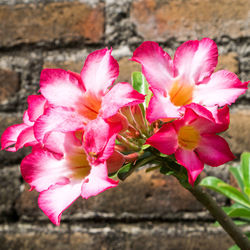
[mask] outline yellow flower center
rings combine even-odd
[[[178,80],[176,80],[172,85],[172,86],[169,92],[171,102],[176,106],[181,106],[189,104],[192,102],[193,94],[194,87],[190,85],[186,84],[183,83]]]
[[[197,147],[198,144],[200,140],[200,135],[199,131],[197,131],[194,127],[187,125],[188,126],[184,126],[179,130],[178,135],[178,142],[179,146],[185,149],[192,150]]]
[[[66,160],[68,163],[69,167],[72,172],[72,173],[71,177],[75,179],[82,179],[89,175],[91,168],[87,159],[87,157],[83,149],[77,148],[79,149],[75,149],[74,152],[72,152],[66,156]]]
[[[92,120],[96,119],[99,113],[99,109],[100,111],[102,101],[101,98],[96,97],[94,94],[86,92],[81,100],[77,103],[78,109],[78,113],[88,120]]]

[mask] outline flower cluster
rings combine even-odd
[[[32,146],[32,152],[23,159],[21,165],[21,172],[24,179],[33,188],[39,192],[38,205],[54,224],[59,225],[62,212],[80,196],[86,199],[118,185],[118,181],[111,179],[108,175],[119,171],[124,164],[135,165],[140,157],[146,157],[145,151],[157,151],[170,156],[186,168],[191,186],[206,164],[212,166],[218,166],[234,158],[225,140],[217,134],[227,129],[229,125],[229,110],[228,105],[234,102],[238,96],[246,91],[248,82],[242,84],[235,74],[224,70],[213,73],[217,63],[218,53],[216,44],[210,39],[205,38],[200,41],[189,41],[181,45],[177,50],[173,59],[155,42],[145,42],[135,50],[132,59],[142,65],[142,77],[139,81],[139,88],[126,82],[114,83],[119,73],[119,67],[117,62],[111,55],[112,50],[104,49],[95,51],[88,56],[80,74],[59,69],[44,69],[41,74],[39,95],[28,96],[28,109],[24,112],[23,123],[12,126],[6,129],[1,138],[2,149],[15,152],[24,146]]]

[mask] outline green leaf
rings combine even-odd
[[[145,144],[144,145],[143,144],[141,148],[143,149],[141,150],[145,150],[151,146],[150,144]]]
[[[243,181],[245,188],[244,187],[244,191],[250,198],[250,153],[244,152],[241,156],[241,168],[243,177]]]
[[[201,185],[205,187],[209,188],[224,195],[238,203],[239,203],[249,208],[250,208],[250,203],[248,199],[239,191],[235,188],[231,186],[219,179],[215,177],[210,176],[203,179],[200,184]]]
[[[148,106],[149,100],[150,100],[152,96],[152,92],[149,89],[149,85],[146,79],[142,73],[140,72],[133,72],[132,75],[132,84],[133,88],[142,94],[146,95],[145,102],[143,104],[145,110]]]
[[[133,168],[133,167],[132,163],[128,163],[118,170],[117,175],[118,178],[123,181],[129,176]]]
[[[148,90],[148,85],[146,80],[144,76],[141,72],[133,72],[132,75],[132,84],[133,88],[142,94],[146,95]]]
[[[250,209],[242,208],[237,208],[233,209],[229,212],[228,213],[229,216],[232,217],[236,217],[250,219]]]
[[[236,245],[234,245],[232,246],[227,250],[240,250],[240,248]]]
[[[229,169],[229,170],[232,174],[236,180],[238,184],[242,191],[244,191],[244,186],[243,179],[242,175],[241,168],[240,166],[236,167],[234,167],[230,166]]]

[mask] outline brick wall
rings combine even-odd
[[[126,60],[132,55],[132,51],[144,40],[153,40],[160,43],[169,54],[173,55],[175,49],[183,42],[189,39],[200,39],[208,36],[218,43],[220,57],[217,69],[223,68],[237,73],[242,81],[249,79],[250,73],[250,42],[249,13],[246,0],[199,0],[82,0],[78,1],[48,0],[0,0],[0,134],[10,125],[21,122],[23,111],[27,108],[26,101],[27,95],[37,93],[40,73],[43,68],[62,68],[79,72],[87,55],[94,50],[108,46],[113,48],[113,56],[119,61],[120,67],[119,81],[130,81],[130,75],[133,70],[140,70],[138,64]],[[146,249],[226,249],[233,243],[221,229],[212,226],[213,220],[194,198],[171,177],[165,177],[156,172],[146,173],[142,170],[138,171],[118,187],[86,200],[80,199],[63,214],[61,226],[56,228],[39,209],[37,203],[37,195],[36,191],[28,192],[28,187],[21,178],[19,168],[20,161],[30,149],[22,149],[18,153],[0,152],[0,249]],[[250,151],[250,91],[235,103],[231,110],[231,124],[229,130],[224,133],[233,151],[237,156],[245,150]],[[218,168],[207,168],[205,173],[219,176],[226,180],[230,179],[226,165]],[[223,205],[229,203],[225,198],[214,194],[219,203]]]

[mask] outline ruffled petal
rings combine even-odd
[[[12,145],[16,143],[18,137],[22,131],[29,127],[28,125],[24,124],[17,124],[9,127],[5,130],[1,137],[1,150],[5,149],[7,151],[15,152],[17,149],[14,147],[9,147]]]
[[[176,159],[178,163],[182,165],[186,168],[188,173],[189,183],[193,186],[195,181],[198,176],[202,171],[204,167],[204,166],[203,162],[202,162],[194,151],[178,148],[178,149],[175,154]]]
[[[52,185],[57,184],[64,184],[69,181],[67,177],[70,173],[66,165],[61,156],[53,153],[49,151],[41,149],[37,149],[32,151],[32,153],[28,155],[22,160],[21,165],[21,172],[23,177],[26,182],[30,184],[31,188],[35,188],[39,192],[43,191],[47,189]]]
[[[65,210],[79,197],[81,193],[81,189],[82,181],[77,181],[79,182],[71,182],[65,185],[56,185],[52,186],[47,190],[44,191],[40,193],[38,200],[38,204],[39,206],[45,214],[55,225],[59,226],[60,224],[61,216],[63,211]]]
[[[122,128],[122,124],[116,123],[109,123],[102,119],[103,118],[99,118],[97,119],[92,121],[88,123],[85,129],[83,138],[83,142],[84,148],[89,155],[90,155],[92,163],[93,162],[102,162],[106,160],[111,156],[114,151],[115,140],[118,133]]]
[[[170,97],[165,97],[164,95],[157,91],[155,91],[154,94],[150,100],[149,105],[147,109],[146,114],[147,120],[151,123],[159,119],[171,118],[176,119],[174,118],[179,118],[181,115],[179,111],[179,107],[176,106],[172,104],[169,98]]]
[[[188,41],[184,43],[179,47],[177,49],[174,58],[174,64],[177,71],[176,76],[180,76],[187,81],[193,83],[198,83],[207,77],[211,75],[215,68],[217,64],[218,56],[218,52],[216,43],[212,40],[208,38],[205,38],[200,41],[194,40],[196,41]]]
[[[17,150],[23,147],[24,146],[33,146],[37,144],[38,144],[38,142],[34,136],[34,134],[33,127],[27,127],[20,133],[17,139],[16,146],[15,144],[16,150]]]
[[[142,71],[151,87],[162,91],[166,94],[166,90],[170,88],[173,75],[173,65],[171,57],[155,42],[147,41],[141,44],[134,52],[131,60],[138,62],[142,65]]]
[[[104,163],[96,166],[92,166],[91,171],[88,177],[87,177],[82,185],[81,196],[86,199],[87,199],[92,196],[95,196],[100,193],[110,188],[116,187],[118,185],[118,181],[115,181],[109,178],[108,179],[106,163]]]
[[[225,70],[221,70],[211,75],[212,76],[195,88],[193,101],[202,105],[211,106],[217,105],[221,107],[227,104],[231,104],[235,102],[235,101],[240,95],[245,93],[247,89],[248,82],[242,83],[235,74]]]
[[[44,143],[43,141],[49,132],[55,131],[62,132],[68,132],[75,131],[79,129],[82,129],[84,125],[83,121],[83,117],[79,115],[73,111],[69,109],[61,107],[53,107],[46,109],[44,115],[40,116],[37,120],[34,126],[34,134],[37,140],[42,144]]]
[[[178,147],[178,141],[177,134],[172,124],[168,123],[169,124],[164,124],[160,129],[159,131],[149,138],[147,139],[146,144],[149,144],[159,150],[161,153],[169,155],[174,153]]]
[[[191,125],[197,129],[200,133],[201,134],[213,134],[222,132],[228,129],[229,123],[229,110],[228,106],[226,106],[213,112],[213,114],[207,109],[204,107],[200,105],[194,103],[185,107],[187,113],[190,109],[191,110],[198,116],[190,122],[189,121],[189,125]]]
[[[195,149],[198,154],[200,159],[205,163],[211,166],[215,167],[223,164],[234,159],[235,158],[230,149],[226,141],[221,137],[217,135],[203,135],[200,141],[199,146]]]
[[[54,105],[66,107],[75,107],[79,101],[84,92],[75,75],[67,71],[60,69],[45,69],[41,72],[40,83],[40,90],[43,96],[47,99],[49,103]]]
[[[30,95],[27,100],[28,104],[28,111],[29,119],[31,122],[35,122],[38,118],[40,116],[44,113],[45,106],[46,102],[46,99],[41,95]]]
[[[105,49],[97,50],[88,55],[83,67],[81,74],[82,79],[87,91],[94,93],[98,96],[104,95],[109,87],[114,83],[119,74],[119,66],[117,62],[111,55],[111,50]]]
[[[105,119],[110,117],[116,114],[120,108],[130,105],[135,105],[143,102],[145,97],[145,96],[141,94],[135,90],[133,88],[129,83],[124,82],[122,83],[118,83],[104,96],[102,101],[101,116]]]

